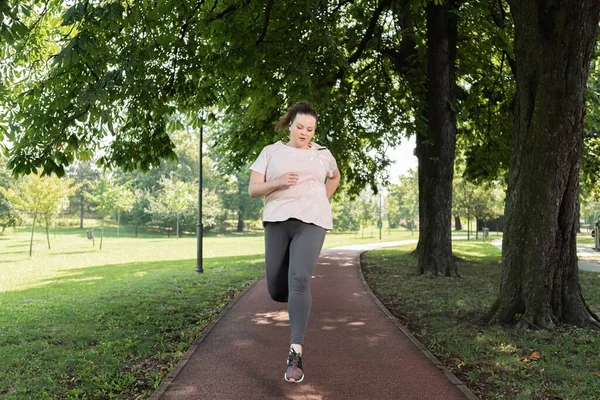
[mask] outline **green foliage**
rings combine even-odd
[[[509,168],[510,143],[513,127],[513,104],[515,93],[514,70],[514,52],[512,48],[514,29],[507,3],[500,2],[467,2],[462,5],[460,13],[457,84],[457,153],[456,162],[464,167],[463,174],[466,179],[476,182],[486,182],[505,178]]]
[[[89,204],[86,200],[84,194],[90,190],[90,185],[100,177],[101,172],[93,166],[93,164],[89,162],[77,162],[68,168],[66,175],[73,179],[74,183],[78,185],[78,189],[75,195],[70,197],[70,211],[73,213],[78,213],[82,206],[82,202],[84,207]]]
[[[47,177],[39,178],[38,184],[46,193],[44,200],[39,203],[40,221],[45,229],[48,241],[48,246],[50,249],[50,242],[48,232],[53,223],[54,223],[60,212],[68,207],[68,198],[72,195],[79,189],[79,185],[74,185],[72,179],[59,178],[55,176],[51,176]]]
[[[146,224],[151,221],[151,215],[147,212],[150,206],[150,196],[148,192],[139,189],[133,190],[135,201],[131,210],[128,214],[128,221],[136,227],[136,235],[137,233],[137,228]]]
[[[333,225],[336,230],[342,232],[357,231],[360,227],[360,216],[356,201],[352,200],[348,195],[342,192],[334,198],[331,205],[332,207]]]
[[[217,188],[217,192],[223,203],[223,207],[236,212],[238,216],[238,224],[237,231],[241,233],[244,229],[244,220],[254,220],[261,219],[261,214],[263,206],[263,199],[259,198],[251,199],[248,193],[248,188],[250,177],[250,170],[245,170],[238,173],[229,180],[233,181],[229,184],[222,184]],[[222,191],[225,187],[227,191]]]
[[[16,227],[22,222],[18,212],[9,199],[3,194],[3,190],[7,191],[14,188],[16,183],[7,170],[6,171],[4,157],[0,155],[0,227],[2,227],[2,233],[8,227]]]
[[[600,191],[597,178],[600,174],[600,40],[596,44],[594,55],[591,62],[589,76],[587,84],[586,109],[586,114],[584,118],[584,146],[582,156],[580,188],[581,201],[587,201],[591,198],[600,199]]]
[[[499,217],[504,214],[504,205],[505,193],[501,186],[493,183],[476,185],[464,179],[457,179],[453,182],[453,215],[466,217],[469,222],[473,218],[485,221]]]
[[[148,212],[152,217],[152,221],[160,226],[172,226],[176,223],[176,232],[178,238],[180,236],[179,225],[182,216],[188,214],[194,215],[195,207],[194,186],[190,183],[179,181],[173,179],[163,178],[160,182],[161,188],[155,197],[150,197]]]
[[[408,176],[401,176],[399,184],[394,184],[390,186],[386,200],[386,210],[388,215],[388,219],[391,229],[401,225],[403,219],[405,226],[410,225],[411,228],[415,226],[415,222],[419,215],[418,176],[416,170],[410,170]]]
[[[95,210],[105,218],[110,217],[113,212],[121,212],[131,210],[135,202],[135,198],[133,192],[126,186],[118,184],[104,174],[100,179],[90,184],[90,189],[85,195],[91,203],[95,204]]]
[[[201,127],[203,109],[219,109],[219,117],[207,120],[221,133],[216,143],[227,171],[234,173],[256,155],[260,148],[275,138],[268,133],[288,105],[302,98],[312,99],[322,115],[317,140],[331,147],[345,176],[357,189],[373,181],[373,177],[389,163],[382,149],[389,144],[395,144],[408,119],[401,106],[403,88],[380,49],[383,41],[390,41],[400,29],[383,16],[388,3],[380,5],[372,0],[334,5],[329,2],[257,4],[228,1],[212,4],[185,0],[169,4],[148,2],[75,2],[67,8],[66,3],[56,2],[40,19],[40,40],[44,43],[57,37],[54,48],[31,54],[31,62],[37,62],[34,74],[13,90],[16,95],[5,103],[11,108],[9,132],[14,141],[11,153],[10,167],[19,173],[26,173],[39,165],[47,173],[64,174],[64,168],[78,159],[90,159],[96,150],[102,150],[98,163],[105,166],[120,165],[126,170],[158,166],[160,158],[174,158],[174,144],[167,134],[184,126]],[[38,62],[49,58],[51,63]]]
[[[32,174],[22,178],[15,187],[11,188],[0,187],[0,193],[17,209],[27,212],[32,218],[32,227],[30,243],[30,257],[32,254],[32,249],[35,226],[37,222],[41,221],[46,231],[48,247],[50,249],[50,242],[48,231],[61,209],[65,208],[68,204],[68,197],[76,191],[78,187],[72,185],[72,180],[68,179],[61,179],[55,176],[47,176],[43,177],[37,174]]]
[[[202,195],[202,199],[203,203],[202,208],[202,216],[203,226],[208,230],[213,230],[221,225],[225,217],[221,200],[217,193],[213,190],[203,188]]]

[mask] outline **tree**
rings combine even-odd
[[[375,201],[373,193],[369,190],[365,189],[358,197],[354,202],[356,207],[358,211],[357,213],[362,231],[362,236],[364,239],[364,231],[366,226],[371,226],[372,228],[374,222],[378,219],[378,211],[379,211],[377,203]],[[372,231],[371,234],[372,237]]]
[[[418,136],[421,234],[419,240],[419,270],[432,275],[457,276],[451,250],[450,227],[438,222],[451,214],[451,192],[456,132],[456,99],[458,26],[462,15],[469,15],[469,21],[490,19],[487,4],[453,0],[378,0],[295,2],[266,3],[229,0],[213,3],[185,0],[171,3],[145,1],[65,3],[53,4],[53,18],[60,17],[62,24],[52,31],[61,30],[60,49],[53,53],[49,70],[26,82],[20,102],[11,103],[10,128],[17,140],[11,152],[11,168],[23,174],[40,165],[48,172],[60,172],[76,158],[89,158],[92,150],[101,149],[100,165],[119,165],[126,169],[147,168],[175,155],[168,132],[182,129],[180,115],[193,130],[206,123],[218,130],[212,144],[229,174],[235,174],[266,145],[280,137],[271,131],[275,121],[293,101],[309,97],[321,112],[317,140],[331,148],[352,194],[373,183],[389,163],[384,148],[397,144],[403,134]],[[480,76],[480,68],[462,71],[461,77]],[[474,42],[467,31],[460,45]],[[212,110],[205,122],[202,110]],[[467,85],[463,85],[463,98],[468,95]]]
[[[176,233],[178,239],[180,236],[180,221],[183,213],[192,209],[195,200],[194,193],[194,187],[188,183],[180,181],[175,181],[171,178],[163,178],[160,182],[162,188],[156,197],[150,199],[149,213],[151,214],[154,221],[168,224],[172,222],[176,222]]]
[[[95,209],[102,217],[100,248],[102,250],[103,243],[104,223],[105,219],[109,217],[113,212],[117,212],[117,216],[118,224],[117,229],[119,229],[120,217],[120,212],[131,210],[135,200],[133,193],[128,187],[118,184],[104,174],[96,181],[91,184],[89,190],[85,195],[91,203],[95,204]]]
[[[406,226],[413,231],[416,224],[416,220],[419,214],[419,207],[418,177],[416,171],[410,170],[406,176],[401,176],[399,180],[399,184],[391,185],[389,191],[388,197],[390,200],[390,205],[397,204],[398,222],[399,223],[401,219],[406,221]]]
[[[40,178],[39,183],[40,187],[47,192],[43,199],[39,204],[40,219],[45,229],[47,238],[48,249],[51,248],[49,236],[49,230],[61,211],[68,207],[68,198],[77,191],[79,185],[74,185],[72,179],[59,178],[54,176]]]
[[[151,216],[149,212],[150,202],[150,196],[148,192],[139,189],[133,190],[135,201],[132,208],[128,214],[129,220],[134,226],[134,235],[137,239],[138,235],[138,228],[141,226],[146,224],[151,221]]]
[[[223,204],[220,197],[215,190],[207,189],[203,188],[202,192],[203,210],[202,221],[206,230],[212,230],[221,226],[225,218],[223,211]]]
[[[250,177],[250,173],[247,169],[235,175],[232,190],[225,193],[220,194],[226,208],[236,211],[237,217],[237,222],[236,231],[240,233],[244,231],[244,219],[259,219],[263,204],[262,198],[251,199],[248,194],[248,186]],[[223,187],[226,185],[221,185],[219,186]]]
[[[341,192],[336,195],[332,201],[332,210],[333,224],[335,229],[342,232],[353,231],[357,231],[360,227],[360,218],[358,208],[355,201],[354,201],[345,193]]]
[[[400,205],[398,201],[395,197],[390,195],[388,191],[388,194],[385,199],[385,209],[387,217],[388,223],[388,228],[399,228],[401,219],[400,210]]]
[[[9,199],[0,190],[0,225],[2,229],[1,233],[3,233],[7,227],[13,227],[17,226],[21,223],[21,219],[16,209]],[[0,188],[7,190],[12,189],[16,183],[15,181],[5,167],[5,161],[4,157],[0,156]]]
[[[471,228],[471,219],[473,215],[473,199],[475,196],[475,186],[471,183],[463,179],[456,179],[452,189],[454,189],[453,196],[453,206],[454,214],[458,216],[465,216],[467,221],[467,239],[470,240]]]
[[[32,251],[34,232],[38,217],[42,219],[46,232],[48,248],[50,249],[49,228],[68,198],[78,187],[72,185],[72,181],[58,178],[57,176],[42,177],[36,174],[32,174],[22,178],[19,182],[16,188],[8,189],[0,188],[0,192],[18,209],[28,212],[32,218],[32,229],[31,233],[29,255],[32,256]]]
[[[112,193],[113,203],[112,207],[113,211],[117,212],[117,237],[119,237],[120,221],[121,213],[130,211],[133,207],[136,201],[135,195],[129,187],[122,185],[113,185],[111,189]]]
[[[426,5],[427,25],[427,99],[425,113],[427,120],[427,131],[417,135],[417,143],[416,154],[419,160],[418,174],[419,178],[419,212],[420,234],[416,252],[418,256],[418,269],[421,274],[455,277],[459,275],[452,253],[450,226],[446,222],[451,220],[452,183],[454,168],[454,157],[456,141],[456,117],[452,105],[454,101],[456,82],[457,18],[458,3],[453,0],[448,1],[436,6],[432,1]]]
[[[76,197],[78,204],[80,224],[79,222],[79,228],[83,229],[83,224],[86,201],[85,193],[90,190],[90,184],[99,178],[101,172],[92,166],[91,162],[79,162],[67,169],[67,176],[72,177],[75,183],[79,185],[79,189],[77,190]]]
[[[500,323],[513,323],[518,315],[522,316],[516,326],[552,329],[559,323],[599,327],[600,320],[585,303],[579,283],[576,249],[576,237],[579,207],[578,202],[579,175],[582,155],[586,83],[600,16],[600,3],[594,0],[586,0],[575,3],[545,1],[527,2],[511,0],[510,5],[515,24],[516,88],[515,122],[512,145],[505,216],[506,226],[503,242],[502,275],[499,295],[489,313],[490,321]]]

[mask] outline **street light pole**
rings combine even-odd
[[[382,237],[382,231],[383,221],[382,223],[383,218],[382,199],[382,190],[380,190],[379,193],[379,219],[378,223],[379,227],[379,238],[381,241]]]
[[[203,235],[202,212],[202,153],[203,133],[204,119],[200,127],[199,138],[199,165],[198,170],[199,174],[198,193],[198,206],[197,237],[197,262],[195,271],[198,273],[203,273],[203,250],[202,246],[203,242]]]

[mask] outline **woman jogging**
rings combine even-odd
[[[315,133],[318,115],[312,105],[306,102],[299,102],[290,108],[275,126],[277,130],[289,130],[289,141],[274,143],[263,148],[257,159],[250,167],[251,175],[249,186],[249,194],[251,198],[265,196],[263,219],[265,230],[265,252],[266,274],[269,293],[274,301],[287,302],[291,329],[291,342],[284,380],[290,382],[301,382],[304,378],[302,354],[305,333],[311,309],[311,278],[321,250],[327,229],[333,229],[331,209],[329,202],[340,182],[340,176],[335,159],[329,150],[311,141]]]

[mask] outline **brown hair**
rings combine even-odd
[[[317,121],[318,117],[318,114],[314,108],[309,102],[305,101],[300,101],[288,109],[286,114],[281,118],[275,126],[275,130],[278,131],[284,130],[289,127],[298,114],[308,115],[313,116]]]

